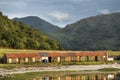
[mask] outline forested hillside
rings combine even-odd
[[[120,12],[117,13],[107,14],[106,15],[104,14],[91,17],[83,19],[79,21],[72,24],[67,25],[65,28],[52,34],[52,36],[58,40],[65,49],[74,50],[120,50]]]
[[[0,47],[3,48],[8,48],[23,49],[40,49],[44,50],[42,49],[47,50],[60,50],[61,48],[57,41],[49,38],[43,34],[39,31],[29,26],[19,22],[13,21],[7,18],[7,16],[3,16],[2,12],[0,12]]]

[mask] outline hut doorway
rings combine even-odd
[[[98,61],[98,56],[95,56],[95,61]]]
[[[48,61],[51,62],[52,58],[53,57],[48,57]]]

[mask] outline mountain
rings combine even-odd
[[[8,48],[23,49],[35,49],[50,50],[60,50],[61,48],[57,41],[49,38],[39,31],[35,29],[34,29],[31,27],[20,22],[14,21],[11,20],[6,17],[8,16],[4,16],[1,11],[0,14],[0,47],[4,48]]]
[[[40,17],[32,16],[27,16],[29,17],[17,18],[13,18],[13,20],[15,20],[29,25],[41,31],[41,32],[48,33],[54,32],[58,30],[60,30],[60,28],[54,25],[53,25],[50,23],[44,20],[39,18]]]
[[[59,41],[64,48],[64,49],[73,50],[120,50],[120,12],[116,12],[118,13],[106,14],[106,15],[104,14],[91,17],[83,19],[72,24],[67,25],[66,27],[61,30],[58,31],[51,35]]]

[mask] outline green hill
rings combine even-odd
[[[91,17],[83,19],[79,21],[72,24],[67,25],[66,27],[61,30],[57,31],[57,32],[52,34],[52,36],[58,40],[65,49],[74,50],[120,50],[120,12],[116,13],[115,13],[104,15],[104,14]]]
[[[42,49],[47,50],[60,50],[61,48],[57,41],[49,38],[39,31],[29,26],[19,22],[13,21],[7,18],[7,16],[3,16],[2,12],[0,12],[0,47],[3,48],[8,48],[23,49],[40,49],[44,50]]]

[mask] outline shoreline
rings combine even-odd
[[[33,72],[38,72],[53,71],[81,71],[82,73],[86,71],[90,71],[88,72],[92,71],[96,73],[97,72],[101,72],[97,70],[100,70],[98,69],[107,68],[116,68],[120,69],[120,64],[104,64],[100,65],[68,65],[64,66],[50,67],[33,67],[25,68],[21,68],[17,69],[19,68],[9,70],[1,68],[0,69],[0,75],[13,74],[19,74]]]

